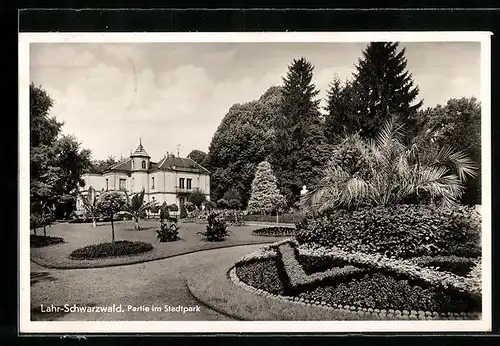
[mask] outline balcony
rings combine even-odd
[[[192,192],[193,191],[192,189],[188,189],[185,187],[180,187],[176,186],[176,193],[179,195],[184,194],[188,194]]]

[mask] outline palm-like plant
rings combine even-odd
[[[402,127],[397,118],[393,117],[385,123],[375,140],[365,141],[358,138],[354,141],[362,167],[354,172],[339,160],[332,160],[327,164],[322,178],[316,189],[308,194],[309,205],[313,211],[320,212],[338,207],[351,209],[364,205],[390,205],[409,202],[416,203],[428,202],[444,205],[454,205],[463,193],[464,187],[463,182],[477,174],[477,165],[462,151],[457,151],[447,146],[439,146],[435,140],[439,133],[438,129],[423,129],[407,147],[400,142],[403,137]]]
[[[83,207],[84,205],[85,210],[92,218],[92,226],[94,229],[97,225],[98,210],[97,207],[97,195],[95,190],[91,185],[87,191],[87,195],[80,194],[80,197],[83,202]]]
[[[134,220],[134,230],[137,231],[141,230],[139,223],[140,218],[142,214],[143,214],[153,206],[157,203],[156,201],[144,202],[144,196],[145,192],[144,187],[139,193],[129,196],[126,191],[125,193],[127,201],[127,210],[123,211],[123,213],[132,216]]]

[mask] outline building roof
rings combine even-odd
[[[142,142],[141,139],[139,145],[134,152],[130,157],[145,157],[150,158],[150,157],[142,145]]]
[[[152,169],[159,170],[182,171],[200,173],[205,174],[209,174],[210,172],[199,164],[193,160],[189,158],[183,158],[171,156],[167,156],[163,159]]]

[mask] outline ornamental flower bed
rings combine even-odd
[[[295,228],[291,227],[267,227],[258,229],[252,231],[252,234],[259,236],[273,236],[277,237],[286,236],[286,237],[291,236],[295,234]]]
[[[477,319],[481,310],[481,263],[480,258],[467,261],[462,259],[437,258],[433,260],[429,257],[406,259],[396,259],[377,254],[348,252],[341,249],[299,244],[293,239],[286,239],[279,242],[265,246],[247,255],[237,262],[231,276],[233,282],[252,292],[301,304],[315,305],[320,308],[339,309],[358,313],[365,319]],[[466,263],[470,270],[466,273],[465,265],[461,267],[460,275],[428,264],[447,260]]]

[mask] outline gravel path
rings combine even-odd
[[[239,258],[262,245],[249,245],[204,251],[151,262],[115,267],[87,269],[47,269],[32,262],[31,267],[31,291],[32,321],[100,321],[133,320],[137,321],[190,320],[208,321],[213,320],[230,320],[232,319],[203,305],[190,294],[185,281],[192,273],[206,268],[208,270],[231,261],[236,262]],[[122,306],[124,312],[65,312],[63,307],[60,312],[41,312],[42,306],[44,311],[52,305],[62,307],[66,304],[79,307]],[[164,306],[190,308],[194,311],[181,312],[166,312]],[[152,306],[159,307],[161,311],[151,311]],[[136,311],[129,310],[128,305],[136,307]],[[146,306],[151,310],[144,312]]]

